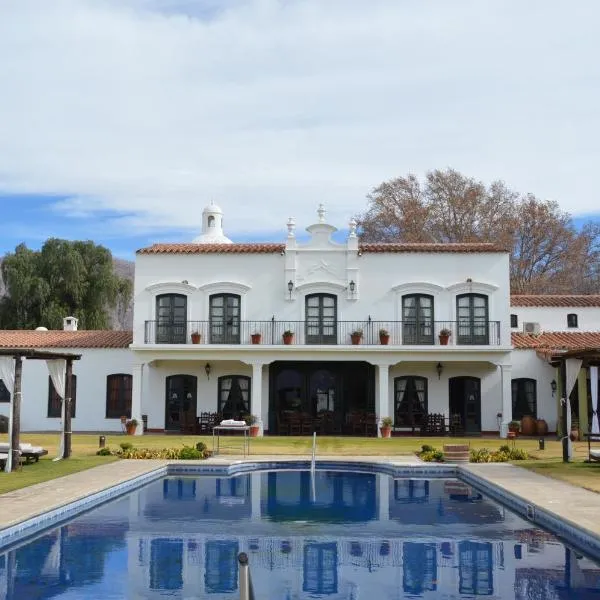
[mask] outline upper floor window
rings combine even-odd
[[[457,314],[458,344],[473,345],[485,345],[489,344],[488,310],[488,296],[481,294],[464,294],[457,296]]]
[[[518,315],[516,314],[511,314],[510,317],[510,327],[513,328],[518,328]]]
[[[107,376],[106,409],[106,418],[119,418],[122,416],[131,417],[132,387],[132,376],[128,374],[112,374]]]
[[[241,299],[239,295],[222,293],[210,296],[209,320],[210,320],[210,343],[217,344],[240,344],[240,329]]]
[[[430,345],[434,343],[434,305],[433,296],[421,294],[410,294],[402,297],[402,320],[403,338],[403,344]]]
[[[305,297],[305,313],[306,343],[311,344],[337,344],[337,296],[329,294],[312,294]]]
[[[61,418],[62,414],[62,398],[58,394],[50,377],[48,379],[49,384],[48,393],[48,409],[47,414],[48,418]],[[75,419],[76,413],[77,380],[77,376],[73,374],[72,377],[71,402],[71,417]]]
[[[578,326],[578,315],[573,313],[567,315],[567,326],[570,328],[577,328]]]
[[[518,378],[512,380],[512,419],[518,420],[527,415],[537,418],[537,403],[536,380],[527,378]]]
[[[186,343],[187,331],[187,296],[180,294],[163,294],[156,297],[156,343],[163,343],[167,344],[180,343]]]
[[[0,378],[0,403],[9,403],[11,398],[11,396],[7,388],[2,380]]]
[[[250,393],[250,376],[232,375],[230,376],[223,376],[218,379],[218,405],[217,410],[221,414],[223,419],[241,419],[246,415],[251,414]]]

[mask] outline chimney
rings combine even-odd
[[[68,316],[63,319],[63,329],[66,331],[77,331],[78,319],[72,316]]]

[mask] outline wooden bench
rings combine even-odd
[[[588,444],[588,462],[596,461],[600,461],[600,449],[592,449],[591,444],[593,442],[600,442],[600,434],[592,433],[584,433],[583,435],[586,440],[587,438]]]

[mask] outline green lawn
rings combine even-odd
[[[115,459],[111,457],[99,457],[95,455],[98,448],[98,434],[74,434],[72,440],[73,456],[70,460],[54,462],[50,459],[56,455],[59,438],[57,433],[47,434],[23,434],[21,440],[47,448],[50,455],[38,463],[24,466],[21,471],[8,475],[0,473],[0,493],[80,471]],[[439,438],[397,437],[389,439],[342,437],[317,437],[317,456],[327,455],[344,456],[395,456],[411,454],[420,449],[421,445],[428,444],[439,448],[448,443],[467,443],[473,448],[487,447],[494,450],[507,441],[496,438]],[[537,439],[520,438],[515,441],[515,447],[526,449],[534,459],[516,463],[525,468],[600,492],[600,464],[587,465],[583,461],[587,456],[587,444],[580,442],[574,444],[574,463],[565,465],[561,462],[562,448],[560,442],[547,438],[545,450],[539,451]],[[251,439],[251,454],[257,454],[277,456],[294,455],[311,456],[312,437],[267,437]],[[106,435],[106,445],[117,449],[120,442],[128,441],[137,447],[158,448],[192,445],[199,441],[204,441],[210,450],[212,446],[212,437],[152,434],[137,436],[115,435]],[[241,448],[239,440],[226,440]],[[0,435],[0,441],[6,441],[7,435]],[[228,449],[224,453],[236,453]]]

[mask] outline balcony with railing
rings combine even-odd
[[[430,346],[438,345],[463,346],[491,346],[500,344],[500,322],[476,319],[453,321],[378,321],[370,319],[362,321],[338,321],[330,320],[282,321],[273,319],[265,321],[189,321],[185,322],[145,321],[145,344],[163,344],[244,345],[259,344],[289,346],[308,345],[384,345],[405,346],[409,345]]]

